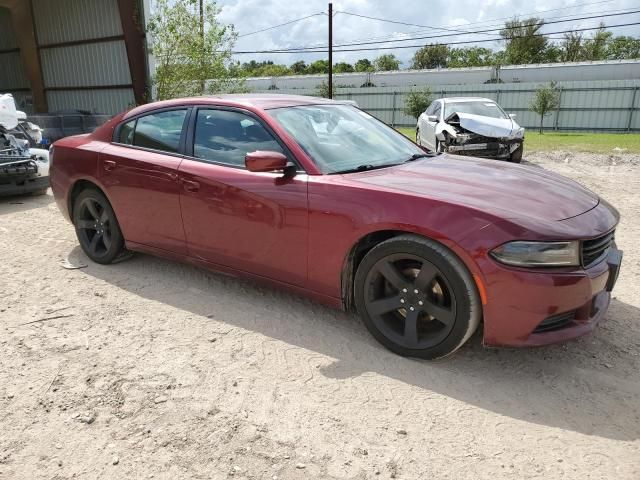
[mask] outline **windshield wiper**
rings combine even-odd
[[[411,162],[421,158],[433,157],[433,155],[432,154],[422,153],[416,153],[418,154],[414,154],[406,160],[405,161],[404,163]]]
[[[334,172],[331,172],[331,174],[342,174],[359,172],[372,170],[395,166],[400,165],[397,163],[393,163],[389,164],[383,164],[379,165],[365,164],[358,165],[357,167],[338,171]]]

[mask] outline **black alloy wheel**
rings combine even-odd
[[[111,263],[122,251],[124,247],[124,241],[115,215],[106,197],[99,190],[88,189],[81,192],[76,199],[73,212],[74,222],[78,239],[85,254],[95,262],[105,264]]]
[[[481,311],[477,290],[471,276],[460,260],[443,246],[425,238],[409,235],[403,235],[383,242],[369,252],[359,266],[355,284],[356,304],[365,324],[376,338],[389,349],[402,355],[430,358],[438,358],[452,353],[468,339],[479,324]]]

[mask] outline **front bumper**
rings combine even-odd
[[[586,270],[571,272],[549,272],[510,268],[496,263],[494,273],[489,277],[495,279],[488,287],[488,300],[485,310],[484,343],[488,346],[530,347],[547,345],[562,342],[576,338],[591,332],[604,317],[610,302],[610,292],[617,277],[621,255],[620,250],[612,249],[608,258]],[[546,320],[568,315],[569,320],[560,324],[556,329],[545,330],[539,326]],[[609,265],[611,261],[616,262],[617,257],[617,265]]]
[[[15,179],[9,178],[2,178],[3,182],[0,185],[0,196],[21,195],[31,193],[48,188],[49,186],[49,176],[39,176],[41,177],[25,178],[19,177]]]
[[[504,159],[508,158],[521,147],[523,143],[523,139],[487,139],[483,142],[473,143],[450,144],[445,147],[447,152],[459,155],[475,156],[485,158],[491,158]]]

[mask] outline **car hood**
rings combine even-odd
[[[497,215],[505,219],[534,218],[545,221],[571,218],[594,208],[599,202],[598,196],[572,180],[534,166],[524,166],[491,160],[442,154],[435,157],[422,159],[399,166],[346,175],[351,182],[370,185],[432,199],[461,205]]]
[[[457,113],[457,112],[448,117],[447,122],[454,116],[459,117],[460,126],[465,129],[477,134],[488,137],[502,138],[515,136],[520,127],[512,118],[504,119],[495,118],[466,113]]]

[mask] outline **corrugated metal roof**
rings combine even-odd
[[[17,42],[14,35],[13,27],[11,22],[11,18],[8,10],[4,8],[0,8],[0,50],[6,50],[10,49],[17,48]]]
[[[122,39],[117,41],[44,49],[40,51],[45,85],[47,88],[54,87],[85,86],[116,85],[131,84],[131,79],[125,43]]]
[[[8,53],[0,54],[0,93],[4,90],[19,88],[25,88],[30,86],[24,70],[19,51]]]
[[[33,9],[39,45],[43,45],[107,37],[123,34],[116,0],[33,0]]]

